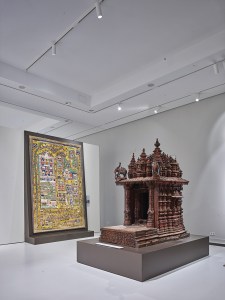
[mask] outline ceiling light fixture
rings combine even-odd
[[[197,93],[195,99],[196,102],[199,102],[200,98],[200,93]]]
[[[150,83],[146,85],[151,88],[155,86],[154,85],[153,83]]]
[[[119,103],[117,108],[119,112],[120,111],[122,110],[122,108],[121,103]]]
[[[222,63],[224,69],[225,71],[225,59]]]
[[[101,19],[102,17],[102,13],[101,6],[99,2],[99,0],[96,0],[96,11],[98,19]]]
[[[159,106],[158,106],[154,108],[154,112],[155,114],[159,113],[162,107],[160,104]]]
[[[53,41],[52,44],[52,55],[56,55],[56,45]]]
[[[215,75],[219,74],[219,68],[217,63],[216,63],[212,65],[214,66],[213,67]]]

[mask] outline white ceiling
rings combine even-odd
[[[72,139],[81,137],[154,114],[154,108],[160,106],[161,112],[196,101],[195,94],[200,92],[201,101],[211,96],[225,92],[225,0],[105,0],[101,2],[103,18],[97,19],[94,0],[0,0],[0,125],[31,130]],[[56,45],[56,56],[51,55],[51,47],[53,40]],[[216,62],[220,72],[215,74],[213,66]],[[117,107],[118,102],[122,102],[122,110],[118,112]]]

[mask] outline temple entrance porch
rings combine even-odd
[[[134,207],[133,211],[132,224],[139,225],[147,225],[148,216],[149,204],[149,194],[148,189],[139,191],[141,190],[134,191],[134,200],[133,207]]]

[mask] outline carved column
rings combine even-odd
[[[154,214],[155,210],[154,205],[154,187],[155,186],[151,185],[151,227],[155,227],[155,218]]]
[[[153,198],[153,192],[152,187],[149,183],[148,189],[149,195],[148,194],[149,198],[149,203],[148,212],[147,227],[154,227],[154,221],[153,223],[154,215],[154,211],[153,200],[152,202]]]
[[[132,224],[131,219],[131,187],[128,185],[124,185],[125,197],[124,214],[124,225],[127,226],[128,226]]]
[[[185,228],[183,222],[183,216],[182,201],[182,194],[181,189],[182,191],[182,186],[179,186],[179,192],[180,198],[178,199],[179,211],[179,217],[180,227],[183,231]]]
[[[168,209],[168,227],[170,232],[173,231],[173,222],[172,218],[173,220],[172,214],[173,216],[172,206],[173,204],[171,191],[171,187],[172,186],[168,185],[167,189],[167,193]]]
[[[155,228],[159,228],[159,186],[160,185],[156,184],[154,186],[154,226]]]
[[[164,231],[167,231],[168,229],[167,209],[167,202],[166,191],[166,187],[165,185],[163,192],[163,221]]]

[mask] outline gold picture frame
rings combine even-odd
[[[29,241],[31,237],[57,236],[58,233],[62,239],[63,233],[67,234],[87,231],[87,218],[84,168],[83,147],[83,143],[25,131],[25,136],[25,226],[25,239]]]

